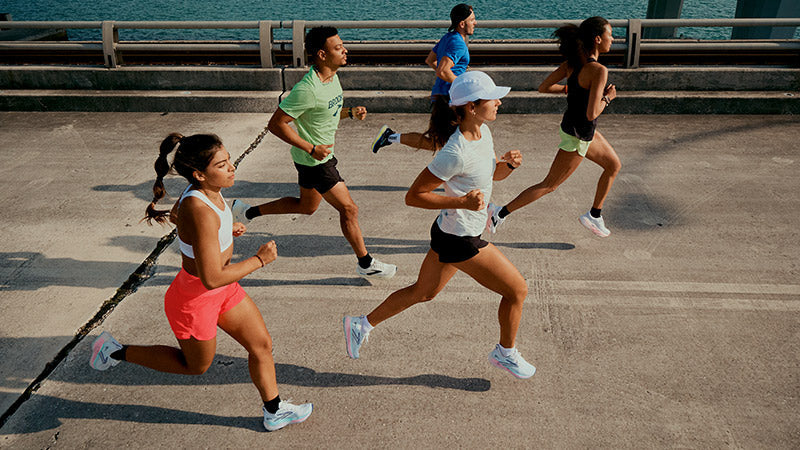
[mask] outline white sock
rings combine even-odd
[[[499,349],[501,353],[504,357],[508,357],[513,351],[515,348],[516,347],[508,348],[508,349],[499,344],[497,344],[497,348]]]
[[[368,333],[374,328],[369,322],[366,316],[362,316],[361,319],[361,326],[362,330],[364,333]]]
[[[400,142],[401,133],[393,133],[395,134],[391,134],[388,138],[388,141],[391,143],[396,143]]]

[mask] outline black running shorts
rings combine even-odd
[[[479,249],[487,246],[488,242],[481,239],[481,236],[459,236],[450,234],[442,231],[435,220],[431,228],[431,249],[438,254],[440,263],[456,263],[468,260],[479,253]]]
[[[302,187],[308,189],[316,189],[320,194],[324,194],[338,183],[344,181],[336,168],[337,160],[334,156],[326,162],[315,166],[308,166],[295,163],[295,166],[298,172],[298,184]]]

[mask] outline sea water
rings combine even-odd
[[[116,20],[121,21],[245,21],[268,20],[449,20],[449,10],[456,2],[445,3],[422,0],[169,0],[4,0],[0,4],[0,13],[10,13],[13,20],[74,21]],[[480,19],[517,20],[524,19],[547,20],[578,20],[597,15],[610,19],[646,18],[648,0],[606,0],[601,2],[582,0],[473,0],[465,2],[473,6],[479,24],[472,39],[541,39],[551,37],[553,29],[480,29]],[[194,39],[202,40],[225,39],[257,40],[257,30],[231,30],[221,29],[199,30],[134,30],[122,29],[120,33],[120,40]],[[439,39],[444,29],[342,29],[339,34],[346,40]],[[701,19],[734,18],[737,0],[684,0],[681,18],[696,18]],[[695,28],[679,28],[676,35],[683,38],[702,39],[729,39],[731,34],[731,27],[699,27]],[[69,40],[100,40],[100,30],[68,30]],[[291,31],[275,29],[275,39],[291,39]],[[625,29],[614,32],[614,36],[624,36]]]

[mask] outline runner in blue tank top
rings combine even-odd
[[[562,120],[559,133],[561,138],[559,149],[547,175],[543,181],[526,189],[505,206],[490,204],[486,230],[494,233],[507,215],[553,191],[573,173],[585,157],[601,166],[603,172],[598,182],[592,208],[579,217],[579,222],[599,237],[606,237],[610,234],[601,215],[601,209],[621,165],[618,155],[602,134],[595,130],[597,118],[609,105],[616,96],[616,87],[608,83],[608,69],[596,61],[600,55],[609,51],[613,42],[612,29],[607,20],[601,17],[593,17],[583,21],[579,26],[567,25],[558,29],[555,34],[559,41],[559,49],[566,60],[539,85],[539,92],[556,94],[567,93],[568,106]],[[556,84],[567,77],[566,85]]]

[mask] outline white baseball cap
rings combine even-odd
[[[479,71],[469,71],[458,76],[452,83],[449,92],[451,100],[449,101],[450,106],[460,106],[480,99],[485,100],[490,100],[502,98],[510,92],[511,87],[501,86],[496,86],[492,79],[486,73]]]

